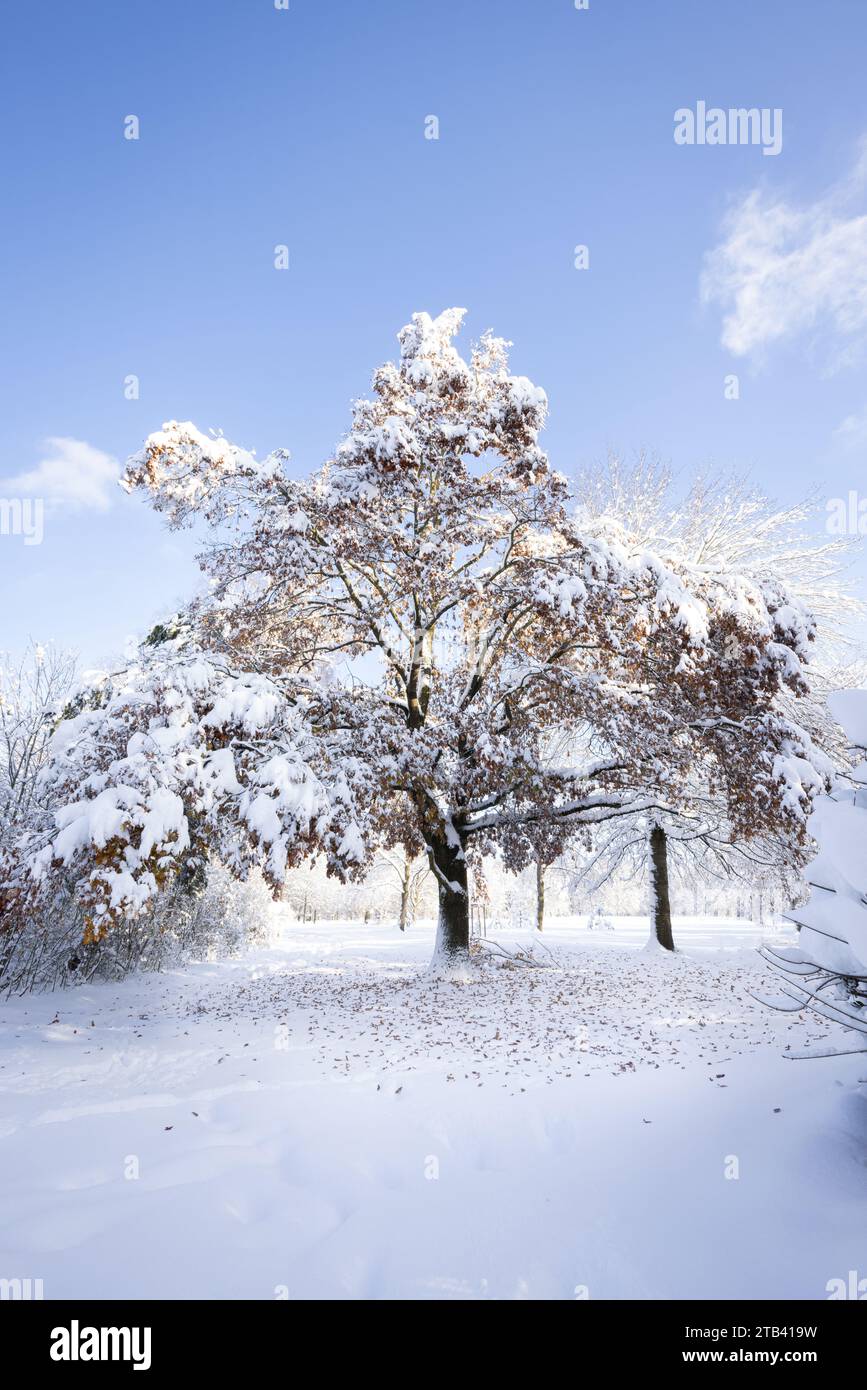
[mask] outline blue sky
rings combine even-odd
[[[469,337],[489,327],[514,341],[512,365],[546,388],[552,408],[545,443],[557,467],[573,473],[612,447],[657,451],[686,475],[706,467],[743,470],[783,501],[817,487],[829,497],[867,486],[867,270],[866,87],[867,9],[862,0],[733,0],[713,5],[687,0],[592,0],[586,12],[569,0],[290,0],[287,12],[267,0],[203,0],[24,5],[5,9],[2,107],[5,210],[0,233],[3,294],[0,498],[27,484],[54,487],[41,546],[0,534],[1,647],[18,648],[31,636],[78,647],[86,664],[109,662],[125,641],[182,598],[195,580],[190,536],[168,533],[143,504],[111,486],[113,469],[167,418],[190,419],[263,453],[285,445],[300,472],[319,466],[349,423],[348,409],[414,310],[467,306]],[[757,145],[677,146],[673,112],[703,100],[710,106],[782,109],[783,150],[768,158]],[[274,270],[274,245],[290,246],[290,270]],[[574,269],[575,245],[589,246],[590,269]],[[740,399],[725,399],[726,374],[738,373]],[[140,139],[124,139],[124,117],[139,117]],[[124,399],[124,379],[139,377],[139,400]],[[424,139],[426,116],[438,116],[439,140]]]

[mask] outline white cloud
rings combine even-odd
[[[847,449],[860,449],[867,448],[867,407],[858,414],[852,414],[846,417],[833,431],[833,437],[836,442]]]
[[[724,312],[721,342],[733,355],[760,358],[771,344],[806,333],[818,342],[835,367],[858,358],[867,344],[867,210],[867,145],[865,141],[855,167],[845,181],[814,202],[799,206],[762,188],[753,190],[731,208],[723,227],[723,241],[706,255],[701,282],[702,301],[720,303]]]
[[[104,511],[111,505],[120,469],[116,459],[83,441],[64,437],[52,437],[44,441],[46,453],[34,469],[11,478],[0,480],[2,492],[41,498],[49,505]]]

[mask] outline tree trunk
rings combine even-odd
[[[458,841],[450,842],[443,838],[436,838],[430,842],[430,853],[436,873],[439,899],[438,928],[433,962],[434,966],[466,966],[469,962],[470,913],[467,865],[462,844]]]
[[[667,856],[667,837],[662,827],[655,823],[651,830],[649,838],[649,861],[651,924],[657,941],[664,948],[670,951],[675,950],[672,933]]]
[[[536,927],[539,932],[543,931],[545,905],[545,867],[540,859],[536,861]]]
[[[411,870],[411,865],[408,857],[405,861],[402,879],[401,890],[399,925],[401,931],[404,932],[407,925],[409,909]]]

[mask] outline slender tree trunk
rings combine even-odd
[[[410,892],[411,865],[407,857],[404,865],[401,890],[399,925],[401,931],[405,932],[408,920]]]
[[[662,827],[656,824],[651,829],[649,841],[650,904],[651,908],[652,928],[660,945],[671,952],[675,950],[672,933],[667,854],[667,837]]]
[[[536,863],[536,927],[539,932],[543,932],[545,905],[545,867],[540,859]]]
[[[463,847],[460,843],[450,843],[444,838],[437,837],[430,841],[432,858],[436,871],[439,899],[438,927],[433,965],[460,966],[469,964],[470,910],[467,865]]]

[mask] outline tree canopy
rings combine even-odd
[[[42,816],[4,890],[7,910],[72,874],[94,935],[109,931],[116,917],[144,910],[161,885],[198,855],[214,853],[240,876],[258,862],[277,886],[289,865],[316,853],[340,876],[361,875],[382,848],[426,853],[441,894],[437,960],[459,963],[468,950],[471,863],[495,851],[514,869],[534,858],[542,836],[555,848],[580,827],[669,805],[700,752],[712,777],[739,789],[732,801],[737,833],[747,838],[783,821],[800,833],[828,768],[782,702],[785,691],[802,691],[816,624],[802,602],[776,577],[685,554],[662,558],[626,530],[609,536],[586,524],[563,478],[538,443],[548,407],[544,391],[508,369],[507,342],[486,333],[464,359],[454,344],[464,313],[453,308],[435,318],[419,313],[399,333],[400,357],[374,373],[371,396],[354,404],[351,428],[321,471],[295,479],[282,450],[264,459],[189,424],[168,423],[128,463],[124,484],[166,515],[171,527],[206,522],[212,537],[199,559],[208,583],[174,624],[157,631],[128,669],[106,679],[58,728],[42,785]]]

